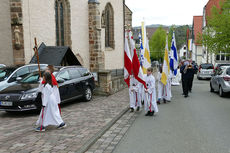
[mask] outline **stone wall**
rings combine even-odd
[[[89,22],[89,44],[90,62],[90,70],[93,72],[99,72],[100,70],[104,70],[105,66],[104,57],[104,55],[101,49],[101,18],[99,9],[100,3],[93,1],[89,1],[88,4],[89,10],[88,14],[89,14],[88,18]]]
[[[22,11],[22,4],[21,0],[10,0],[11,19],[11,23],[12,41],[13,48],[14,64],[17,65],[21,65],[25,64],[24,53],[24,41],[23,28],[23,24],[22,20],[23,16]]]
[[[15,64],[14,63],[13,56],[12,41],[11,24],[10,4],[9,0],[1,0],[0,5],[0,58],[0,64],[11,65]]]
[[[126,27],[128,24],[131,28],[132,26],[132,11],[127,7],[129,6],[125,5],[125,23]]]

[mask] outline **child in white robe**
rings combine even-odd
[[[172,95],[171,88],[172,78],[172,74],[171,70],[169,76],[168,74],[167,84],[163,86],[163,96],[162,96],[164,103],[169,102],[171,102]]]
[[[147,89],[145,89],[145,106],[146,116],[153,116],[155,112],[156,114],[158,111],[158,107],[156,103],[156,94],[155,79],[153,75],[152,74],[153,70],[152,68],[148,68],[147,71],[147,76],[145,76],[145,80],[147,87]]]
[[[42,109],[38,119],[36,123],[37,126],[36,131],[45,131],[45,127],[49,126],[50,125],[57,126],[58,128],[62,128],[66,127],[66,125],[63,121],[60,115],[60,114],[57,101],[56,100],[55,90],[53,87],[52,81],[52,77],[50,73],[49,72],[45,72],[43,77],[43,81],[47,82],[44,84],[41,83],[39,86],[39,90],[42,94]]]
[[[130,78],[130,85],[129,89],[130,101],[130,111],[133,112],[135,108],[136,109],[137,107],[137,111],[139,111],[141,106],[141,101],[140,97],[141,98],[139,93],[139,89],[140,85],[138,81],[135,79],[133,75],[131,75]]]

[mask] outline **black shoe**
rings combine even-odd
[[[144,115],[146,116],[150,116],[150,111],[149,111]]]
[[[163,102],[166,103],[166,99],[163,99]]]
[[[148,116],[154,116],[154,111],[153,111],[149,113],[151,114]]]
[[[136,111],[139,111],[140,110],[140,106],[138,106]]]
[[[38,132],[44,132],[45,131],[45,127],[43,125],[42,127],[40,126],[36,128],[35,131]]]
[[[160,101],[157,101],[157,104],[160,105]]]
[[[134,108],[130,108],[130,112],[134,112]]]
[[[68,126],[63,122],[64,123],[62,123],[56,128],[61,129],[62,129]]]
[[[185,98],[189,97],[187,96],[189,95],[184,95]]]

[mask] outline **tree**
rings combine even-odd
[[[223,2],[222,0],[220,3],[220,8],[218,8],[215,6],[214,5],[211,11],[211,15],[207,17],[207,26],[204,30],[201,39],[200,37],[200,41],[204,44],[203,45],[207,47],[209,52],[218,54],[220,51],[226,53],[230,53],[229,46],[230,48],[230,10],[230,0],[226,0]]]
[[[162,27],[162,26],[158,28],[153,35],[150,40],[149,43],[151,54],[151,60],[157,60],[162,61],[163,59],[165,47],[166,39],[166,32]]]

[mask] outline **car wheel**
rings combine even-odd
[[[85,89],[84,96],[84,100],[86,101],[90,101],[92,98],[92,91],[90,87],[88,87]]]
[[[224,96],[224,93],[222,87],[220,85],[219,90],[219,96],[222,97]]]
[[[210,84],[210,92],[214,92],[214,90],[211,83]]]
[[[196,78],[199,80],[201,80],[201,78],[199,77]]]

